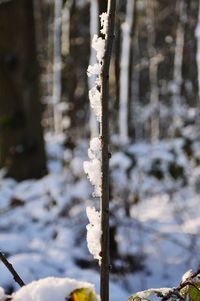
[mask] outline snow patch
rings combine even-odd
[[[73,279],[65,278],[48,277],[48,278],[43,279],[36,281],[34,281],[27,285],[23,287],[17,292],[15,293],[13,297],[13,301],[47,301],[52,300],[61,301],[65,301],[66,299],[74,290],[82,288],[88,288],[92,291],[94,292],[94,286],[91,284],[87,282],[81,282]]]
[[[102,235],[101,227],[101,223],[100,225],[101,220],[100,216],[100,212],[96,211],[94,207],[87,207],[86,210],[87,216],[88,218],[90,223],[86,226],[87,232],[87,242],[88,248],[90,252],[93,256],[94,258],[99,260],[99,263],[101,260],[101,255],[100,257],[101,247],[101,233]]]

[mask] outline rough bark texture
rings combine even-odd
[[[38,78],[38,69],[36,57],[35,36],[34,28],[33,3],[31,0],[16,0],[3,3],[0,6],[0,105],[0,167],[6,167],[8,175],[20,180],[32,177],[39,177],[43,175],[45,171],[45,158],[42,131],[40,123],[41,113],[41,106],[39,103]]]

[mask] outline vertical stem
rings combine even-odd
[[[101,96],[102,112],[102,116],[100,124],[100,135],[102,151],[102,158],[101,156],[102,163],[101,170],[102,174],[101,183],[102,191],[100,200],[101,214],[101,226],[102,234],[101,243],[102,259],[101,266],[100,285],[100,289],[101,301],[109,301],[109,155],[108,151],[109,135],[108,114],[109,116],[108,108],[109,86],[109,68],[111,56],[112,46],[114,35],[115,10],[116,6],[116,0],[108,0],[107,12],[108,16],[108,26],[107,30],[106,39],[105,51],[102,68],[101,81]]]

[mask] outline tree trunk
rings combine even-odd
[[[45,172],[45,159],[44,146],[41,125],[41,106],[39,102],[38,75],[38,69],[36,55],[33,8],[33,1],[21,0],[16,0],[0,4],[0,67],[0,161],[0,167],[5,167],[7,170],[7,175],[20,180],[32,177],[41,177]]]

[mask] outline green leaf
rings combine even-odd
[[[200,301],[200,289],[199,291],[200,287],[200,282],[196,283],[194,283],[195,287],[191,285],[189,287],[189,301]]]

